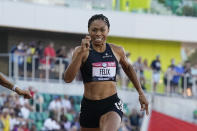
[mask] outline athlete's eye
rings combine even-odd
[[[105,29],[101,29],[101,32],[105,32],[107,30]]]
[[[92,31],[95,32],[98,30],[95,28],[93,28]]]

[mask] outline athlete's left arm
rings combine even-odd
[[[119,47],[118,54],[120,59],[119,62],[121,65],[124,71],[128,77],[132,82],[134,86],[138,92],[139,96],[139,100],[141,105],[141,110],[146,110],[146,114],[148,115],[149,113],[148,108],[148,104],[149,104],[145,96],[141,87],[141,85],[138,79],[137,78],[136,72],[135,71],[133,67],[129,62],[126,56],[124,49],[121,47]]]
[[[13,87],[14,89],[14,85],[3,77],[4,76],[0,74],[0,85],[1,85],[11,90],[13,90]],[[32,97],[29,91],[20,89],[19,87],[16,87],[14,90],[18,95],[21,95],[25,97],[23,98],[31,99],[29,98],[33,98]]]

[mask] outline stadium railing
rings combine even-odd
[[[63,83],[63,74],[69,63],[69,59],[65,58],[57,58],[59,57],[53,58],[48,57],[44,58],[40,58],[37,56],[23,56],[11,54],[0,54],[1,63],[1,72],[7,74],[7,75],[15,80],[23,80],[25,81],[29,80],[33,81],[40,80],[44,82],[48,82]],[[170,96],[175,96],[180,95],[185,97],[188,96],[192,96],[196,97],[197,95],[196,87],[197,77],[192,75],[188,76],[188,74],[182,74],[179,79],[178,86],[175,91],[172,91],[172,85],[171,81],[172,79],[172,75],[170,74],[166,76],[168,76],[167,81],[165,86],[164,83],[164,73],[161,72],[160,79],[158,84],[156,93],[163,94]],[[146,83],[144,85],[144,89],[145,91],[154,93],[153,90],[153,79],[152,74],[153,74],[151,69],[147,70],[144,70],[144,75]],[[120,76],[117,80],[118,84],[117,84],[120,89],[127,90],[131,90],[133,89],[133,85],[129,82],[127,77],[124,77]],[[82,82],[82,79],[80,73],[79,73],[73,83],[78,82]],[[122,85],[128,81],[127,85]],[[140,80],[139,76],[139,72],[137,72],[138,77]],[[181,83],[183,82],[184,84]]]

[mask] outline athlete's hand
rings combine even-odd
[[[139,98],[139,99],[141,106],[141,111],[147,110],[146,111],[146,115],[150,115],[149,114],[148,106],[149,104],[145,96],[144,95],[140,95]]]
[[[83,40],[82,38],[81,45],[81,52],[85,52],[89,51],[90,47],[90,45],[91,37],[87,35],[86,36]]]
[[[26,99],[32,99],[32,97],[29,91],[27,90],[23,90],[19,89],[17,92],[18,95],[22,96]]]

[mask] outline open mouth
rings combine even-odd
[[[102,38],[96,38],[95,41],[97,42],[101,42],[102,40]]]

